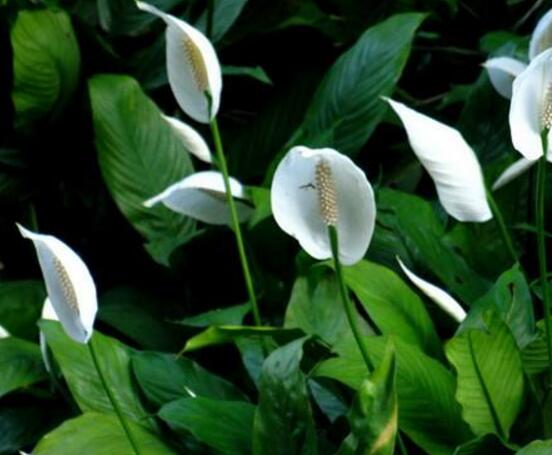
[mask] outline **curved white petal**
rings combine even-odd
[[[40,350],[45,368],[47,372],[52,373],[53,371],[52,365],[50,361],[50,357],[47,350],[47,345],[46,338],[41,330],[39,333],[39,344]],[[46,320],[52,320],[57,321],[59,320],[57,316],[49,298],[47,297],[44,302],[42,311],[41,315],[41,319]]]
[[[137,2],[137,6],[142,10],[158,16],[167,24],[166,39],[166,50],[167,70],[169,82],[174,95],[182,110],[195,120],[207,124],[218,112],[222,87],[222,77],[220,63],[211,42],[201,32],[185,22],[169,14],[163,12],[153,6],[143,2]],[[205,94],[207,90],[210,94],[212,101],[211,115],[209,115],[208,102]]]
[[[151,207],[160,202],[172,210],[206,223],[218,225],[231,224],[231,218],[227,204],[223,177],[221,173],[214,171],[203,171],[191,175],[172,185],[158,195],[144,202],[145,207]],[[253,208],[245,202],[247,198],[243,187],[235,178],[230,178],[231,193],[236,200],[239,221],[243,222],[253,214]]]
[[[551,47],[552,47],[552,10],[549,10],[539,21],[532,34],[529,46],[529,59],[532,60],[541,53]]]
[[[282,230],[297,239],[303,249],[315,259],[326,259],[332,257],[327,225],[322,218],[315,173],[317,165],[323,160],[329,166],[335,187],[337,212],[337,227],[341,263],[348,265],[354,264],[363,258],[367,250],[373,233],[376,215],[376,209],[373,191],[363,171],[355,165],[351,159],[330,148],[312,149],[302,146],[296,146],[291,149],[277,167],[272,181],[271,194],[272,211],[275,219]]]
[[[418,289],[441,308],[445,312],[460,323],[465,319],[466,313],[460,304],[451,296],[445,291],[421,278],[416,275],[406,267],[398,256],[397,260],[401,268],[405,274]]]
[[[487,70],[491,82],[493,86],[499,94],[508,99],[510,99],[512,95],[512,85],[515,78],[525,70],[527,66],[525,63],[509,57],[498,57],[487,60],[483,65]]]
[[[34,233],[18,225],[19,230],[22,236],[32,240],[36,250],[42,272],[46,285],[48,296],[57,315],[67,334],[77,342],[86,343],[92,335],[94,322],[97,310],[97,297],[95,284],[87,267],[82,260],[73,250],[60,240],[53,236]]]
[[[409,108],[403,104],[390,99],[386,99],[400,118],[406,130],[411,147],[423,166],[431,176],[435,184],[439,199],[446,211],[453,217],[460,221],[485,222],[492,218],[492,213],[487,200],[485,187],[481,168],[474,152],[457,130]]]
[[[502,173],[497,179],[493,185],[491,190],[497,190],[501,188],[509,183],[527,170],[537,162],[535,161],[528,160],[524,158],[521,158],[506,168]]]
[[[2,326],[0,326],[0,339],[9,337],[10,335],[8,331]]]
[[[548,104],[552,103],[552,94],[550,90],[552,86],[552,49],[548,49],[532,60],[527,69],[514,80],[512,97],[509,115],[509,122],[514,148],[518,151],[528,160],[536,160],[542,156],[541,132],[544,127],[544,115]],[[549,140],[548,154],[552,149],[552,145]]]
[[[208,163],[212,163],[212,156],[207,144],[200,134],[193,128],[189,125],[176,118],[163,115],[163,117],[170,125],[177,134],[186,150],[201,160]]]

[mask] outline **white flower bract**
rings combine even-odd
[[[178,136],[182,144],[187,151],[202,161],[209,163],[212,163],[212,155],[207,144],[201,135],[193,128],[189,125],[176,118],[163,115],[163,117],[173,129],[173,130]]]
[[[327,259],[332,257],[328,228],[328,224],[335,225],[338,235],[340,261],[346,265],[354,264],[364,257],[372,237],[376,216],[376,207],[372,188],[363,171],[355,165],[351,159],[330,148],[313,149],[303,146],[296,146],[291,149],[278,165],[273,178],[271,190],[271,200],[273,216],[281,229],[296,239],[308,254],[317,259]]]
[[[138,8],[155,15],[162,19],[167,24],[166,37],[166,49],[167,71],[170,86],[175,97],[182,110],[197,122],[209,123],[219,110],[222,85],[222,76],[220,64],[213,46],[204,34],[184,21],[164,12],[153,6],[143,2],[137,2]],[[212,104],[210,113],[206,92],[210,94]]]
[[[445,312],[458,322],[460,323],[466,318],[466,312],[456,300],[445,291],[433,284],[421,278],[408,269],[401,260],[397,256],[397,260],[402,270],[412,283],[424,294]]]
[[[524,63],[509,57],[497,57],[486,61],[483,65],[487,70],[492,84],[499,94],[508,99],[510,99],[512,95],[512,86],[514,79],[526,69],[527,65]]]
[[[401,120],[407,133],[410,145],[424,168],[428,171],[434,182],[440,202],[448,214],[460,221],[469,222],[485,222],[492,218],[492,214],[487,198],[483,176],[480,165],[473,150],[457,130],[418,112],[400,103],[390,99],[386,99]]]
[[[552,10],[549,10],[539,21],[533,32],[529,45],[529,59],[532,60],[544,51],[552,46]]]
[[[222,225],[231,225],[231,219],[227,202],[223,177],[221,173],[214,171],[204,171],[195,173],[172,185],[158,195],[144,202],[145,207],[151,207],[158,203],[162,203],[171,210],[209,224]],[[253,212],[253,208],[247,203],[247,198],[243,187],[235,178],[230,178],[231,193],[235,199],[239,222],[247,220]]]
[[[97,297],[96,288],[92,277],[87,267],[80,257],[68,246],[60,240],[53,236],[34,233],[18,225],[19,230],[22,236],[32,241],[35,247],[46,286],[49,299],[58,318],[67,334],[76,341],[82,343],[87,343],[93,332],[93,326],[97,310]]]

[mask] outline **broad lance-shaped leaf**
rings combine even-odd
[[[498,57],[487,60],[483,65],[487,70],[491,82],[493,86],[499,94],[508,99],[510,99],[512,95],[512,87],[514,79],[526,69],[527,65],[524,63],[510,57]]]
[[[546,128],[550,129],[552,122],[552,100],[551,96],[552,76],[552,49],[548,49],[532,60],[528,68],[515,79],[513,86],[513,92],[510,106],[509,119],[513,147],[528,160],[535,161],[543,155],[543,149],[541,141],[541,133]],[[548,135],[548,147],[545,152],[548,160],[552,162],[552,137],[549,130]]]
[[[457,130],[435,120],[391,99],[386,100],[400,118],[406,130],[411,147],[423,166],[432,177],[441,203],[446,211],[453,217],[460,221],[485,222],[492,218],[492,213],[487,200],[485,185],[480,165],[473,150]]]
[[[414,35],[424,18],[423,14],[408,13],[396,15],[366,30],[354,45],[340,57],[325,76],[316,91],[306,114],[298,140],[312,146],[323,144],[328,144],[348,155],[355,155],[366,142],[385,114],[385,108],[379,100],[380,96],[390,96],[401,74],[409,56]]]
[[[306,378],[300,368],[305,338],[294,341],[272,352],[264,362],[259,384],[259,402],[254,419],[253,434],[253,455],[285,455],[294,454],[313,455],[317,453],[317,448],[314,424],[306,383]]]
[[[148,209],[142,205],[145,200],[162,191],[172,184],[193,172],[190,156],[183,150],[181,138],[163,118],[159,109],[143,92],[135,80],[126,76],[114,75],[96,75],[89,80],[89,90],[93,116],[95,139],[100,167],[105,182],[116,204],[129,221],[149,242],[147,248],[156,260],[168,265],[170,253],[179,245],[185,242],[194,232],[194,222],[163,207]]]
[[[419,288],[422,292],[442,309],[458,322],[462,322],[466,316],[466,312],[458,302],[449,294],[440,288],[425,280],[419,277],[407,268],[401,260],[397,256],[397,260],[401,268],[414,285]]]
[[[169,82],[174,95],[182,110],[195,120],[204,123],[209,123],[211,119],[215,117],[219,109],[222,86],[222,79],[221,68],[215,51],[210,41],[198,30],[180,19],[165,13],[153,6],[143,2],[137,2],[138,8],[155,15],[162,19],[167,24],[166,39],[166,50],[167,70]],[[211,100],[211,112],[209,112],[209,102],[204,92],[209,92]]]
[[[458,381],[456,396],[462,407],[462,415],[476,435],[493,433],[506,440],[512,425],[520,412],[523,401],[524,385],[524,375],[521,357],[514,338],[506,325],[490,311],[485,319],[486,329],[470,329],[455,337],[447,344],[446,352],[449,359],[457,371]]]
[[[385,355],[382,361],[371,375],[361,383],[349,414],[349,420],[351,428],[351,435],[357,444],[355,453],[365,455],[390,455],[394,454],[395,440],[398,424],[398,409],[397,396],[395,388],[396,362],[393,345],[389,341]]]
[[[549,455],[552,451],[552,440],[548,440],[544,441],[535,441],[526,446],[517,452],[516,455]]]

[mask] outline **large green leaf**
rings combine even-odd
[[[238,401],[229,401],[212,399],[201,397],[183,398],[167,404],[160,410],[159,415],[173,429],[177,431],[189,431],[199,440],[215,449],[217,453],[228,455],[239,455],[251,453],[253,420],[255,412],[255,406],[249,403]]]
[[[458,378],[457,398],[462,406],[464,418],[476,435],[483,435],[487,433],[494,433],[506,440],[512,425],[521,409],[524,390],[524,375],[521,357],[514,338],[508,327],[496,316],[489,312],[485,320],[486,327],[479,329],[470,329],[454,337],[447,345],[446,352],[449,359],[457,370]]]
[[[94,411],[105,413],[114,413],[113,407],[103,387],[92,359],[88,346],[74,341],[67,336],[58,322],[42,320],[39,324],[54,355],[61,369],[63,375],[75,400],[83,412]],[[114,339],[101,334],[96,331],[89,343],[93,343],[102,372],[124,416],[131,420],[147,427],[153,428],[153,423],[140,401],[138,391],[132,378],[130,360],[132,350],[120,342]]]
[[[489,292],[473,304],[467,317],[463,322],[460,328],[460,332],[470,328],[476,328],[484,326],[483,319],[486,312],[493,310],[508,326],[516,339],[518,346],[522,349],[535,339],[535,320],[530,289],[524,275],[517,264],[513,268],[503,273]]]
[[[36,10],[30,11],[24,10],[19,12],[16,22],[11,31],[11,40],[14,57],[13,65],[14,77],[12,96],[17,116],[16,124],[24,124],[50,113],[54,114],[60,110],[72,96],[78,82],[80,69],[80,53],[69,15],[61,10]]]
[[[471,438],[472,435],[461,416],[461,409],[455,398],[455,380],[453,375],[440,363],[423,353],[418,347],[410,345],[399,339],[393,339],[397,361],[396,391],[398,395],[399,411],[399,427],[418,445],[431,455],[451,455],[455,447]],[[336,379],[355,389],[359,388],[367,374],[367,369],[354,339],[348,337],[333,347],[338,357],[325,360],[314,369],[313,374]],[[384,357],[386,342],[385,337],[367,337],[367,343],[370,357],[374,365],[379,365]]]
[[[395,272],[380,265],[363,260],[353,266],[344,268],[345,279],[346,283],[355,294],[382,333],[397,336],[407,342],[418,345],[428,354],[435,357],[442,356],[441,344],[432,322],[422,301],[398,276]]]
[[[356,154],[366,142],[382,118],[387,108],[381,97],[390,95],[400,77],[410,52],[412,42],[415,32],[424,18],[423,14],[409,13],[394,16],[368,29],[348,51],[339,58],[326,75],[317,89],[302,125],[301,142],[310,145],[329,144],[345,154]]]
[[[387,351],[382,361],[371,375],[361,383],[349,414],[349,420],[351,428],[351,434],[356,443],[356,454],[363,455],[393,455],[398,422],[398,409],[397,396],[395,388],[396,362],[393,346],[389,344]]]
[[[26,281],[7,281],[0,283],[0,324],[8,330],[11,335],[27,339],[36,339],[37,329],[36,322],[39,318],[46,294],[43,283],[39,281],[24,280]]]
[[[34,455],[51,455],[68,454],[91,455],[107,454],[120,455],[136,455],[119,421],[115,415],[88,412],[80,416],[66,421],[60,426],[45,436],[32,451]],[[174,455],[177,454],[152,433],[140,426],[132,422],[127,422],[142,455]]]
[[[303,346],[305,338],[294,341],[274,351],[264,362],[259,383],[259,404],[254,418],[253,455],[286,455],[297,454],[308,455],[317,453],[314,423],[308,395],[305,376],[299,368],[303,353]]]
[[[517,452],[516,455],[549,455],[552,451],[552,440],[547,440],[545,441],[535,441],[531,443],[522,449]]]
[[[160,406],[180,398],[197,396],[216,399],[237,400],[245,400],[245,396],[229,382],[209,372],[193,361],[184,357],[176,358],[175,354],[167,354],[152,352],[139,352],[132,356],[132,369],[141,388],[147,398],[156,406]]]
[[[29,386],[35,383],[46,379],[47,375],[43,365],[41,354],[38,346],[30,342],[12,337],[0,339],[0,397],[12,391]]]
[[[147,247],[155,259],[167,265],[170,254],[175,247],[186,241],[194,233],[194,223],[189,219],[177,214],[162,206],[147,208],[143,206],[143,202],[192,172],[192,165],[188,154],[168,123],[162,119],[160,111],[150,99],[144,94],[136,81],[127,76],[107,75],[98,75],[89,80],[89,88],[94,122],[95,138],[100,167],[106,184],[119,208],[135,228],[150,242]]]
[[[216,43],[216,42],[220,41],[236,20],[245,6],[248,0],[214,0],[213,30],[211,40]],[[207,23],[207,12],[205,12],[198,21],[195,26],[205,32]]]
[[[307,276],[302,276],[297,279],[293,287],[292,294],[286,310],[284,327],[289,328],[299,328],[307,334],[319,337],[331,346],[350,330],[339,294],[338,286],[333,271],[318,267],[313,267]]]
[[[512,448],[508,448],[500,438],[493,434],[486,434],[488,435],[481,436],[460,446],[455,450],[454,455],[486,455],[490,454],[497,455],[512,455],[514,452]]]

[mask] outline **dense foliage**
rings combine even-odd
[[[128,0],[0,0],[0,324],[10,335],[0,339],[0,453],[125,455],[134,453],[125,433],[131,431],[141,454],[428,454],[433,455],[552,454],[552,400],[537,247],[535,201],[536,166],[493,193],[520,262],[513,261],[496,216],[484,223],[458,222],[439,203],[432,180],[410,148],[402,123],[383,98],[390,97],[459,130],[478,156],[489,189],[498,176],[521,156],[513,148],[508,118],[510,100],[497,93],[482,65],[490,57],[510,56],[527,63],[530,34],[552,2],[537,0],[151,0],[152,4],[206,32],[209,3],[213,8],[211,38],[222,65],[223,85],[218,120],[231,175],[246,185],[252,213],[242,227],[263,326],[255,325],[231,228],[199,222],[160,205],[149,208],[142,204],[175,182],[210,165],[195,159],[161,114],[178,117],[193,126],[214,150],[209,126],[189,119],[179,108],[167,79],[165,23]],[[375,231],[365,258],[342,271],[358,314],[373,370],[369,373],[346,318],[332,261],[315,261],[278,227],[271,212],[270,187],[277,164],[292,146],[333,147],[354,160],[373,185],[377,209]],[[55,235],[76,250],[90,268],[99,293],[99,309],[92,341],[97,357],[66,334],[59,322],[41,318],[46,292],[32,245],[18,234],[16,223],[38,232]],[[413,286],[397,261],[398,257],[419,276],[445,290],[468,312],[459,324]],[[123,429],[117,417],[121,412],[129,427]]]

